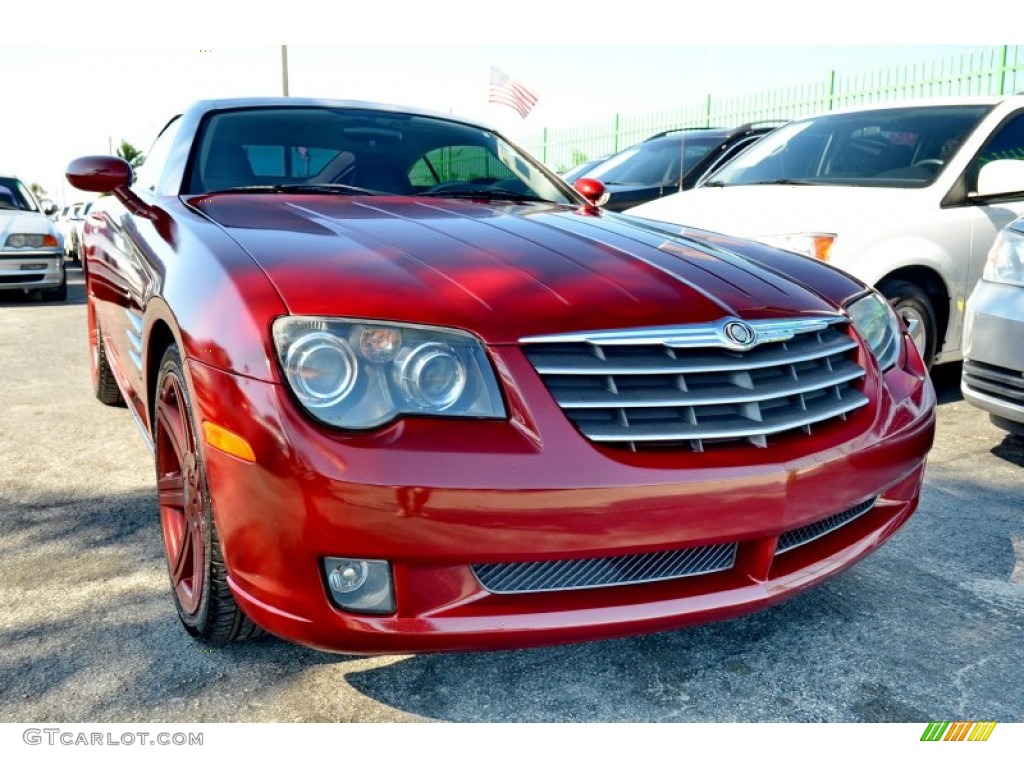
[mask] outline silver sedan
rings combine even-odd
[[[964,362],[961,388],[966,401],[988,412],[994,425],[1011,433],[1024,436],[1024,217],[1006,227],[997,238],[988,256],[983,275],[967,302],[964,338]]]

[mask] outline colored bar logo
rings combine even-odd
[[[997,723],[996,721],[985,721],[981,722],[965,721],[950,722],[946,721],[933,721],[928,724],[920,740],[925,741],[987,741]]]

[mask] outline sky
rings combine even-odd
[[[124,139],[145,152],[165,122],[192,101],[205,98],[282,94],[281,36],[310,40],[288,46],[289,95],[366,100],[420,107],[482,120],[517,138],[537,135],[543,130],[606,121],[615,114],[642,114],[699,103],[710,93],[724,98],[817,81],[832,69],[852,73],[933,59],[986,46],[858,41],[878,38],[878,29],[851,34],[846,43],[814,38],[814,46],[785,41],[788,25],[771,45],[763,44],[764,35],[735,24],[730,38],[705,40],[689,31],[701,25],[690,9],[660,25],[653,11],[639,17],[622,11],[616,20],[600,14],[563,13],[557,0],[491,7],[459,0],[422,4],[393,3],[353,13],[344,5],[305,5],[305,0],[288,2],[278,20],[261,15],[262,27],[228,22],[230,2],[200,4],[177,0],[174,14],[147,10],[161,7],[108,0],[101,13],[78,12],[72,23],[61,22],[60,3],[44,5],[52,40],[30,45],[0,45],[0,89],[6,105],[0,116],[0,173],[15,173],[28,183],[37,182],[60,204],[89,197],[68,186],[62,175],[69,161],[83,154],[109,154]],[[524,121],[511,109],[486,103],[489,73],[492,65],[518,79],[537,94],[540,102]],[[182,42],[198,33],[188,8],[202,8],[204,36],[192,43]],[[790,23],[784,6],[775,5],[775,23]],[[11,30],[35,21],[15,16]],[[37,35],[14,35],[13,39],[40,39]],[[243,5],[249,12],[267,6]]]

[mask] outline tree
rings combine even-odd
[[[37,199],[41,199],[47,197],[46,191],[40,184],[36,182],[32,182],[29,186],[32,193]]]
[[[139,150],[126,140],[122,139],[121,143],[116,152],[117,156],[129,163],[133,169],[138,167],[145,161],[145,155]]]

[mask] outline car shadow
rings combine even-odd
[[[1011,434],[1007,434],[999,445],[995,446],[991,449],[991,453],[995,456],[1005,461],[1024,468],[1024,437]]]
[[[208,648],[190,638],[180,627],[169,592],[154,494],[148,491],[83,497],[62,493],[26,498],[0,498],[0,559],[8,601],[0,633],[0,720],[44,722],[364,721],[435,720],[455,722],[926,722],[951,702],[960,702],[952,717],[980,710],[1000,721],[1024,710],[1024,694],[1010,683],[1024,662],[1020,644],[1021,620],[1008,614],[1015,598],[1008,580],[1014,565],[1006,506],[989,489],[962,484],[957,490],[977,499],[978,509],[1002,522],[996,536],[977,521],[961,526],[959,500],[942,503],[946,492],[927,488],[921,504],[930,514],[916,516],[891,542],[853,569],[789,601],[751,616],[658,634],[529,650],[374,657],[336,655],[301,647],[268,636],[224,648]],[[984,657],[985,675],[952,674],[951,670],[972,668]],[[980,578],[993,592],[980,597],[973,584]],[[943,532],[951,525],[959,530],[957,542]],[[949,628],[992,627],[982,633]]]
[[[932,368],[930,374],[936,394],[938,404],[943,405],[963,400],[960,384],[962,373],[962,362],[956,362],[939,365]]]

